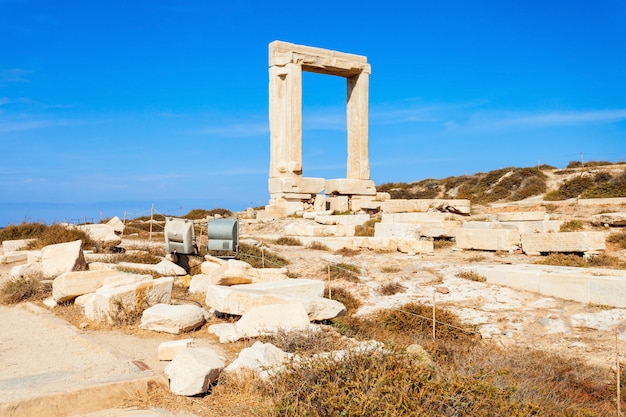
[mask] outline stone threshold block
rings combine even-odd
[[[602,251],[606,248],[604,232],[562,232],[558,233],[526,233],[521,235],[522,248],[525,253],[534,255],[542,253],[555,252],[587,252]]]
[[[496,214],[496,220],[503,222],[538,221],[549,220],[549,216],[545,211],[519,212],[501,212]]]
[[[470,269],[487,278],[487,283],[496,284],[558,298],[572,300],[577,302],[611,306],[619,308],[626,308],[626,271],[595,268],[581,268],[535,265],[499,265],[495,266],[477,266]]]
[[[311,237],[318,236],[350,237],[355,235],[355,225],[330,225],[312,224],[292,223],[286,225],[284,231],[286,236],[307,236]]]
[[[448,212],[467,215],[470,215],[470,201],[465,199],[453,199],[449,200],[443,199],[393,199],[391,200],[385,201],[382,207],[384,213],[396,213],[419,212],[426,212],[432,209],[443,212]]]
[[[276,178],[269,178],[268,182],[268,186],[270,194],[279,193],[314,194],[321,193],[324,189],[326,180],[324,178],[302,177],[280,177]]]
[[[332,195],[366,195],[376,196],[377,192],[376,191],[375,184],[372,180],[356,179],[333,179],[325,181],[325,186],[326,193]]]
[[[318,223],[326,225],[361,225],[369,220],[370,216],[367,214],[358,214],[354,215],[315,215],[314,220]]]
[[[463,229],[456,230],[456,246],[461,249],[468,249],[492,251],[510,251],[518,249],[521,243],[520,233],[515,229]]]

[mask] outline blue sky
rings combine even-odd
[[[626,3],[622,1],[440,1],[334,2],[188,1],[54,1],[0,0],[0,226],[25,220],[59,221],[149,214],[151,205],[164,214],[183,214],[192,209],[224,207],[236,210],[267,204],[269,159],[268,88],[268,43],[277,40],[365,55],[371,65],[369,123],[371,177],[377,184],[456,176],[511,166],[533,166],[539,162],[562,167],[574,159],[626,161]],[[345,79],[305,72],[303,83],[303,175],[330,178],[346,177]]]

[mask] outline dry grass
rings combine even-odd
[[[605,254],[604,253],[597,256],[591,256],[588,260],[577,254],[552,253],[533,263],[537,264],[558,266],[579,267],[595,267],[619,269],[626,269],[626,263],[619,258]]]
[[[375,232],[375,224],[382,220],[379,218],[374,218],[367,221],[364,224],[355,226],[355,236],[360,236],[373,237]]]
[[[610,243],[614,243],[620,246],[622,249],[626,249],[626,231],[621,231],[623,232],[614,233],[610,234],[607,238],[606,241]]]
[[[398,293],[402,293],[406,291],[406,287],[405,287],[400,283],[396,281],[391,281],[383,284],[377,289],[378,293],[385,296],[389,296],[394,295]]]
[[[331,299],[335,300],[343,304],[346,308],[348,314],[354,313],[361,305],[360,300],[355,297],[347,290],[341,287],[327,286],[325,290],[324,296]]]
[[[583,222],[578,220],[570,220],[572,221],[567,221],[563,223],[560,227],[559,231],[562,232],[569,232],[582,231],[583,229]]]
[[[287,266],[290,262],[288,260],[265,249],[260,248],[256,246],[240,243],[239,259],[248,263],[255,268],[279,268]]]
[[[49,245],[74,241],[81,240],[83,248],[91,249],[94,244],[86,233],[71,227],[66,227],[60,224],[47,225],[41,222],[31,223],[24,222],[18,225],[10,225],[0,230],[0,242],[6,240],[31,239],[36,239],[28,246],[32,249],[40,249]]]
[[[307,247],[308,249],[324,251],[330,251],[330,248],[324,244],[318,241],[312,241],[311,243],[307,245]]]
[[[453,246],[454,246],[455,242],[452,238],[435,238],[433,241],[433,245],[434,249],[440,249],[447,248]]]
[[[335,254],[340,255],[346,257],[353,257],[361,253],[361,251],[344,247],[336,251],[335,250]]]
[[[271,335],[261,337],[259,340],[265,343],[270,343],[288,353],[309,354],[316,354],[335,350],[344,349],[347,345],[347,339],[343,338],[338,332],[331,327],[323,327],[318,330],[312,330],[292,332],[279,331]]]
[[[302,242],[298,239],[293,237],[281,237],[277,239],[274,243],[278,245],[289,246],[303,246]]]
[[[381,268],[381,272],[386,273],[397,273],[401,271],[402,270],[398,267],[394,266],[384,266]]]
[[[360,268],[354,265],[345,263],[333,263],[324,268],[323,272],[330,274],[330,280],[336,280],[341,279],[346,281],[359,283],[357,282],[361,282],[358,276],[361,272]]]
[[[477,282],[486,282],[487,278],[484,276],[480,274],[475,271],[462,271],[458,273],[457,272],[456,277],[457,277]]]
[[[46,297],[49,292],[40,281],[37,277],[18,277],[16,278],[12,278],[5,282],[0,289],[0,303],[5,304],[15,304],[26,301],[34,301],[41,300]]]

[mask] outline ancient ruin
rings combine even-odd
[[[357,200],[370,201],[376,198],[375,184],[370,178],[370,170],[368,154],[368,98],[370,67],[365,56],[357,55],[278,41],[269,44],[269,85],[270,153],[269,183],[270,203],[266,210],[270,215],[282,216],[307,209],[332,207],[340,211],[350,210]],[[347,169],[346,178],[329,180],[303,176],[302,157],[302,71],[345,77],[347,81]]]

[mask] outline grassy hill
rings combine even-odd
[[[626,197],[626,162],[614,163],[598,161],[583,164],[578,161],[570,163],[564,170],[548,165],[525,168],[508,167],[483,173],[440,179],[427,179],[411,183],[387,183],[377,186],[378,192],[387,192],[395,199],[424,198],[445,198],[468,199],[474,204],[483,204],[498,202],[518,201],[533,197],[549,201],[555,201],[573,198],[599,198]]]

